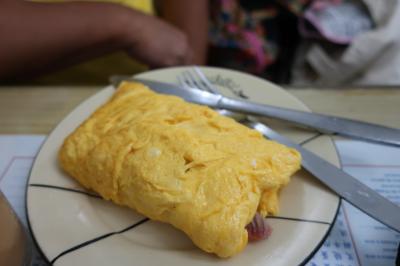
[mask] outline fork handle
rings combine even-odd
[[[218,108],[254,115],[265,116],[282,120],[297,124],[301,126],[316,129],[325,133],[335,133],[350,137],[388,144],[393,145],[400,146],[400,130],[374,124],[343,118],[295,110],[256,103],[224,97],[218,102]]]

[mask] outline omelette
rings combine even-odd
[[[266,139],[258,132],[248,128],[227,117],[221,115],[208,107],[189,103],[176,96],[158,94],[141,84],[125,82],[121,84],[111,99],[92,114],[88,119],[66,138],[59,152],[59,161],[62,168],[86,188],[95,191],[105,199],[130,208],[152,219],[170,224],[182,231],[201,249],[221,257],[231,257],[244,249],[248,242],[248,233],[246,228],[257,212],[263,216],[278,214],[278,193],[289,182],[290,176],[300,168],[301,155],[295,150]]]

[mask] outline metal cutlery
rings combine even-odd
[[[302,166],[328,187],[344,199],[367,214],[391,228],[400,232],[400,207],[385,198],[350,175],[318,156],[274,131],[264,124],[258,122],[254,117],[243,116],[238,116],[229,111],[223,110],[219,110],[222,114],[232,116],[245,125],[258,131],[268,138],[290,147],[294,148],[300,152],[302,156]],[[182,86],[196,86],[198,89],[211,91],[216,94],[220,92],[210,83],[200,69],[196,68],[194,74],[190,74],[186,73],[177,78]]]
[[[122,81],[135,81],[142,82],[153,90],[160,93],[176,95],[188,101],[210,106],[219,109],[219,112],[232,116],[240,122],[260,132],[266,137],[296,149],[303,155],[302,166],[322,182],[344,199],[369,215],[400,233],[400,207],[380,195],[353,177],[316,155],[275,132],[265,125],[260,123],[253,117],[237,114],[242,113],[264,115],[306,125],[324,131],[339,133],[349,136],[385,143],[400,145],[400,134],[398,130],[346,119],[298,111],[232,99],[222,96],[216,87],[211,84],[199,68],[194,68],[194,71],[185,73],[177,78],[182,86],[150,80],[115,76],[110,80],[116,87]]]
[[[136,81],[141,82],[160,93],[176,95],[183,98],[188,101],[209,106],[218,109],[226,109],[231,111],[253,115],[265,116],[286,121],[317,130],[326,133],[335,133],[350,137],[362,139],[375,142],[400,146],[400,130],[369,123],[332,116],[295,110],[230,98],[223,96],[216,91],[213,91],[213,85],[207,80],[204,74],[201,74],[203,79],[193,79],[193,74],[186,74],[186,78],[183,76],[180,77],[181,81],[185,78],[186,83],[192,88],[202,86],[208,88],[205,92],[194,89],[182,88],[182,86],[151,80],[121,76],[115,76],[111,78],[112,84],[117,85],[122,81]],[[198,73],[198,69],[194,73]]]

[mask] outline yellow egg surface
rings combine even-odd
[[[278,194],[280,189],[289,182],[290,176],[300,168],[301,157],[297,151],[272,141],[267,140],[258,132],[248,128],[204,106],[188,103],[176,96],[158,94],[141,84],[125,82],[121,84],[112,98],[95,112],[66,139],[59,153],[59,161],[62,168],[85,187],[95,191],[104,198],[118,204],[127,206],[152,219],[168,223],[185,232],[198,247],[205,251],[223,257],[230,257],[242,251],[248,242],[248,234],[245,226],[252,220],[257,210],[264,216],[278,213]]]

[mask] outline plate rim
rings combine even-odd
[[[84,99],[80,102],[59,121],[56,124],[45,137],[39,148],[30,168],[29,171],[25,186],[25,196],[24,194],[25,211],[27,222],[27,228],[32,238],[32,242],[41,256],[48,265],[53,265],[50,260],[45,254],[41,246],[40,246],[31,224],[28,206],[28,200],[29,186],[32,175],[32,172],[38,158],[38,156],[41,152],[48,139],[60,125],[74,110],[88,102],[98,94],[114,86],[110,84],[100,88],[94,93]],[[279,90],[294,100],[308,111],[313,112],[305,103],[283,88],[278,85],[267,80],[249,73],[242,72],[234,69],[230,69],[211,66],[200,66],[200,68],[216,70],[221,70],[231,72],[242,75],[248,75],[263,82],[265,82]],[[306,265],[319,250],[331,232],[336,221],[341,207],[343,199],[338,195],[336,193],[337,204],[335,213],[324,235],[312,251],[304,259],[299,265],[300,266]],[[176,66],[151,70],[132,75],[132,77],[138,76],[149,73],[166,70],[183,69],[192,67],[194,66]],[[322,133],[321,136],[328,136],[334,147],[336,156],[337,156],[340,170],[342,167],[342,163],[338,151],[337,146],[332,136]]]

